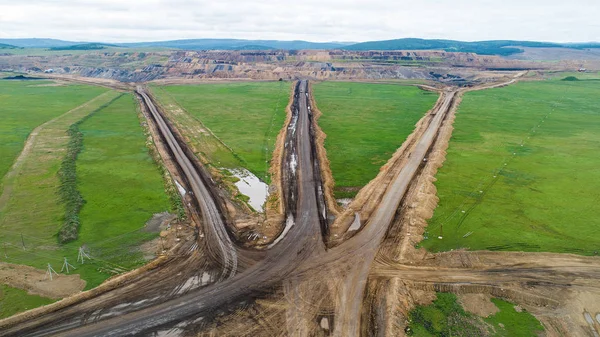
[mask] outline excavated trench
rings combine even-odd
[[[310,148],[310,160],[313,167],[313,177],[303,177],[312,183],[317,202],[317,209],[321,231],[322,239],[325,240],[328,234],[327,210],[325,199],[319,158],[317,152],[315,124],[314,116],[309,100],[308,81],[298,81],[294,90],[294,98],[291,107],[291,115],[290,122],[287,127],[281,166],[281,178],[283,193],[284,214],[286,215],[286,222],[280,235],[284,235],[291,224],[289,223],[290,219],[296,219],[299,206],[298,184],[299,180],[298,162],[299,158],[298,151],[298,139],[300,136],[297,131],[300,110],[301,104],[300,100],[304,100],[308,113]]]

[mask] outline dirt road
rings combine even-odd
[[[461,283],[495,285],[505,284],[515,282],[534,284],[542,283],[548,286],[583,287],[600,288],[600,262],[599,258],[561,254],[539,253],[485,252],[456,252],[439,254],[436,259],[407,264],[391,263],[381,261],[375,262],[370,275],[374,277],[399,277],[403,279],[419,282],[438,283]],[[453,264],[448,260],[452,259],[456,261],[469,260],[469,256],[478,261],[472,264],[462,265],[458,263]],[[440,260],[444,261],[441,265]]]
[[[270,249],[265,259],[257,263],[241,273],[234,276],[235,256],[236,249],[228,244],[225,230],[215,206],[210,205],[213,196],[201,186],[202,180],[182,151],[173,136],[169,134],[167,125],[143,90],[138,90],[153,114],[160,129],[168,134],[163,134],[174,155],[188,167],[181,167],[191,179],[192,189],[197,197],[203,211],[203,218],[213,222],[207,227],[204,219],[204,228],[208,231],[214,230],[213,239],[221,240],[223,264],[228,273],[228,278],[211,286],[195,290],[140,310],[118,315],[102,321],[102,316],[95,315],[90,319],[63,319],[62,323],[48,324],[48,319],[40,320],[40,326],[36,326],[35,320],[28,322],[26,330],[21,327],[1,331],[0,335],[41,336],[54,334],[62,331],[61,335],[70,336],[119,336],[149,332],[175,325],[181,321],[204,314],[210,314],[212,310],[263,290],[279,283],[302,263],[313,256],[324,252],[324,244],[322,240],[318,201],[322,196],[317,195],[319,178],[314,171],[313,143],[311,137],[311,115],[308,103],[307,81],[300,81],[295,94],[297,102],[292,120],[294,132],[289,134],[290,149],[296,150],[295,155],[286,153],[284,157],[296,159],[285,165],[296,178],[297,191],[291,191],[288,195],[298,195],[285,201],[288,208],[285,213],[293,215],[287,219],[288,226],[275,246]],[[84,305],[81,309],[71,310],[77,312],[90,312],[94,309]],[[56,317],[61,317],[59,313],[53,313]]]
[[[347,274],[338,291],[342,294],[337,296],[342,300],[336,306],[336,316],[337,323],[334,330],[334,336],[359,336],[360,328],[360,320],[356,319],[360,316],[362,307],[365,287],[371,265],[379,249],[379,246],[391,223],[403,197],[419,168],[423,164],[425,157],[431,146],[436,136],[440,126],[450,107],[456,92],[446,92],[442,106],[430,113],[435,115],[425,132],[412,150],[409,161],[402,169],[386,192],[380,205],[363,230],[348,241],[332,250],[332,258],[360,254],[361,258]]]
[[[221,261],[222,269],[221,279],[225,279],[233,276],[237,271],[238,258],[236,249],[228,233],[222,216],[223,212],[218,207],[214,199],[207,186],[207,180],[210,178],[194,165],[191,160],[181,147],[175,138],[171,129],[157,109],[154,103],[142,87],[138,87],[136,91],[142,98],[149,109],[168,146],[180,167],[184,173],[189,186],[193,192],[193,197],[199,207],[204,231],[210,252]]]
[[[378,206],[358,233],[328,251],[323,242],[323,235],[327,230],[327,217],[314,141],[314,123],[306,81],[299,81],[296,87],[291,117],[287,129],[281,170],[286,221],[283,231],[260,261],[240,268],[234,266],[246,254],[233,244],[228,236],[215,197],[197,164],[186,162],[180,140],[170,134],[169,125],[143,90],[139,91],[154,118],[174,156],[187,167],[185,174],[200,210],[202,227],[209,241],[208,245],[199,248],[209,250],[222,268],[216,271],[220,282],[183,292],[164,290],[177,285],[176,289],[186,288],[191,270],[202,270],[202,255],[195,252],[188,258],[172,260],[174,268],[141,275],[138,281],[129,283],[105,295],[41,316],[32,318],[19,326],[0,327],[0,336],[44,336],[59,333],[64,336],[120,336],[136,334],[163,333],[183,334],[197,322],[213,317],[214,313],[280,290],[284,284],[284,293],[290,296],[277,308],[288,326],[280,326],[281,334],[305,335],[323,334],[342,336],[360,336],[368,327],[364,319],[370,280],[393,280],[425,291],[483,292],[539,307],[542,318],[554,320],[543,308],[558,308],[561,304],[557,289],[578,289],[577,302],[566,309],[578,314],[582,303],[595,313],[593,300],[599,291],[600,260],[569,255],[477,252],[452,252],[399,263],[380,253],[381,244],[416,177],[423,175],[422,169],[433,146],[438,140],[438,133],[457,96],[457,91],[445,91],[435,108],[423,119],[425,127],[418,132],[408,147],[395,177],[386,185],[385,192]],[[117,304],[121,296],[134,303],[124,308]],[[323,306],[327,307],[327,320],[318,312]],[[551,315],[559,315],[559,311],[552,311]],[[251,319],[246,324],[253,325],[255,321]]]

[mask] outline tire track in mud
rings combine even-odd
[[[410,151],[418,140],[427,129],[431,123],[434,116],[433,112],[439,110],[443,102],[443,95],[440,95],[435,105],[417,123],[413,132],[380,170],[378,175],[359,191],[357,195],[344,211],[340,213],[338,217],[332,225],[332,231],[333,237],[329,238],[330,246],[335,246],[340,244],[356,233],[362,226],[357,229],[350,230],[352,224],[357,220],[356,214],[359,215],[359,225],[367,224],[369,218],[378,207],[387,189],[400,170],[410,158]]]
[[[343,246],[336,247],[336,254],[351,255],[349,250],[356,252],[360,251],[361,261],[355,264],[343,279],[339,292],[340,303],[336,306],[336,319],[338,323],[334,329],[334,336],[359,336],[361,329],[361,316],[362,304],[368,276],[371,266],[379,249],[380,244],[384,237],[395,216],[396,212],[419,169],[423,167],[423,160],[430,150],[439,131],[439,128],[454,100],[456,95],[456,91],[443,93],[443,103],[430,113],[434,116],[426,130],[411,150],[410,157],[386,191],[379,206],[369,221],[358,234],[345,242]]]
[[[319,178],[314,171],[314,146],[311,140],[311,116],[307,100],[306,81],[301,81],[296,92],[297,108],[297,129],[294,140],[298,144],[294,147],[297,151],[297,195],[295,199],[296,217],[291,219],[293,224],[286,234],[281,236],[280,242],[269,250],[265,258],[239,274],[207,287],[193,290],[173,299],[165,300],[146,308],[82,326],[79,321],[64,325],[64,335],[72,336],[120,335],[145,333],[174,327],[179,322],[183,322],[199,317],[210,316],[216,308],[222,308],[256,296],[278,284],[289,275],[296,270],[297,266],[310,260],[314,256],[325,252],[321,229],[321,222],[316,184],[320,184]],[[63,329],[55,326],[45,331],[43,327],[38,331],[40,335],[59,332]],[[204,192],[211,198],[207,191],[203,191],[197,185],[195,194],[197,198]],[[174,148],[179,157],[184,155],[182,149]],[[171,134],[170,141],[175,144],[176,140]],[[160,116],[154,110],[156,118],[160,121]],[[192,171],[191,162],[186,169]],[[36,331],[33,323],[30,331]],[[224,227],[220,232],[226,236]],[[150,100],[146,95],[145,100]]]
[[[135,92],[141,96],[145,104],[148,108],[155,122],[161,131],[162,136],[168,145],[171,152],[176,159],[179,166],[186,178],[189,190],[193,191],[193,200],[200,212],[200,216],[204,231],[207,236],[208,252],[216,259],[220,259],[223,269],[220,280],[233,277],[237,271],[238,261],[237,251],[227,231],[223,214],[222,206],[215,201],[213,196],[218,195],[213,191],[217,188],[211,185],[212,181],[204,171],[198,164],[194,164],[190,158],[189,148],[187,152],[180,144],[182,142],[173,135],[172,127],[167,124],[152,100],[140,86]]]
[[[428,156],[437,140],[440,128],[452,104],[455,92],[445,92],[440,102],[424,121],[426,130],[405,147],[406,157],[399,165],[403,167],[386,188],[381,203],[362,230],[342,244],[325,252],[322,235],[322,217],[319,211],[319,193],[318,184],[322,184],[316,173],[320,166],[315,164],[316,152],[314,144],[315,134],[310,125],[314,124],[310,111],[310,102],[300,107],[303,92],[298,88],[306,84],[301,82],[296,87],[294,108],[298,111],[292,113],[287,131],[295,118],[295,131],[287,134],[285,141],[296,139],[297,144],[284,148],[281,171],[290,174],[284,187],[294,179],[298,190],[282,192],[287,213],[294,209],[294,215],[288,218],[293,222],[287,232],[282,233],[280,241],[269,250],[265,259],[232,278],[205,288],[191,291],[182,296],[142,310],[100,322],[111,329],[97,324],[71,331],[66,335],[89,336],[97,333],[105,335],[156,331],[156,327],[167,328],[178,322],[211,316],[210,311],[234,306],[244,301],[259,297],[266,292],[281,288],[281,280],[289,280],[287,293],[292,292],[292,301],[305,302],[304,308],[310,309],[307,317],[303,312],[291,310],[291,325],[310,322],[311,328],[302,331],[306,334],[312,334],[316,321],[310,321],[315,309],[321,306],[322,299],[315,295],[320,292],[334,292],[335,287],[301,287],[297,293],[297,277],[322,280],[325,274],[338,278],[335,314],[330,316],[334,329],[334,335],[343,336],[358,335],[370,325],[362,311],[364,296],[369,291],[382,291],[367,285],[368,277],[401,279],[406,270],[406,266],[395,269],[387,264],[383,267],[373,264],[376,254],[383,249],[380,245],[396,216],[396,211],[406,200],[406,192],[413,185],[425,166],[422,159]],[[459,292],[484,292],[507,297],[521,297],[535,305],[555,305],[550,301],[545,301],[543,296],[529,295],[519,288],[504,290],[492,283],[498,276],[511,284],[532,286],[541,269],[533,267],[519,271],[509,268],[489,268],[488,273],[474,270],[477,266],[468,258],[462,271],[464,282],[408,282],[418,289]],[[436,276],[424,265],[409,268],[416,278],[422,280]],[[377,297],[373,297],[372,305],[376,307],[394,307],[394,303],[386,304]],[[587,286],[593,283],[584,272],[575,275],[582,278],[581,285]],[[472,275],[480,275],[482,284],[470,284]],[[378,324],[386,321],[385,317],[374,317]],[[480,263],[493,265],[493,261],[483,260]],[[443,278],[451,278],[454,274],[449,271]],[[295,174],[290,169],[297,164]],[[567,264],[573,258],[564,258]]]

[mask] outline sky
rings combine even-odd
[[[119,42],[154,41],[195,38],[222,38],[327,41],[350,41],[357,42],[411,37],[452,39],[468,41],[503,39],[569,42],[600,41],[600,0],[367,0],[127,0],[0,0],[0,38],[53,38],[75,41]]]

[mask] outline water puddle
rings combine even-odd
[[[181,196],[184,197],[186,193],[186,191],[184,187],[176,180],[175,179],[176,186]]]
[[[321,328],[325,330],[329,330],[330,328],[329,321],[327,317],[323,317],[320,322],[320,324]]]
[[[201,275],[196,275],[191,277],[177,290],[177,294],[182,294],[186,292],[208,284],[211,282],[211,275],[207,272],[202,272],[204,273],[200,276]]]
[[[584,311],[584,315],[585,319],[589,325],[594,336],[595,337],[600,337],[600,333],[599,335],[598,333],[595,326],[594,319],[590,313],[586,311]]]
[[[269,245],[268,244],[268,248],[272,248],[274,246],[285,237],[285,236],[288,232],[294,225],[295,224],[293,216],[290,213],[287,217],[286,222],[286,224],[283,231],[277,239]]]
[[[348,198],[343,198],[341,199],[336,199],[336,202],[344,209],[346,209],[350,204],[353,200],[354,199]]]
[[[296,175],[296,170],[298,165],[296,157],[296,154],[292,153],[291,155],[290,164],[290,168],[294,176]]]
[[[233,175],[239,179],[235,184],[239,191],[244,195],[249,196],[249,205],[258,212],[262,212],[263,208],[268,196],[268,185],[263,182],[248,170],[242,168],[238,169],[228,169]]]
[[[357,211],[355,214],[355,219],[354,221],[348,230],[349,231],[356,231],[360,229],[361,225],[360,215]]]
[[[173,329],[165,330],[159,330],[155,332],[153,336],[160,337],[176,337],[183,336],[184,330],[177,328],[171,328]]]

